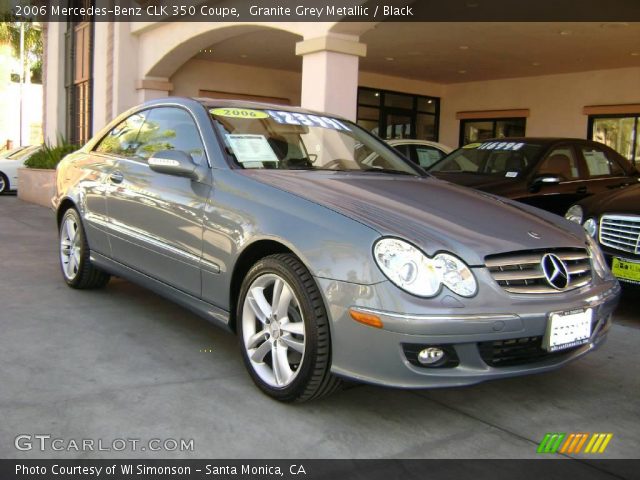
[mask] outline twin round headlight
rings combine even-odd
[[[585,230],[592,238],[596,237],[598,227],[597,222],[594,218],[589,218],[583,223],[584,212],[581,206],[577,205],[572,205],[568,210],[565,215],[566,219],[578,224],[581,224]]]
[[[411,294],[422,297],[431,297],[436,295],[444,285],[455,293],[463,297],[471,297],[477,293],[477,283],[473,274],[463,261],[448,253],[440,253],[431,258],[409,243],[395,238],[383,238],[374,245],[374,255],[376,262],[382,271],[395,285]]]

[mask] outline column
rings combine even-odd
[[[326,36],[302,41],[296,44],[296,54],[303,57],[301,107],[339,115],[354,121],[356,120],[357,108],[358,73],[359,57],[366,55],[366,45],[358,42],[356,38],[349,38],[345,36]]]

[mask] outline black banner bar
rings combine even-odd
[[[455,479],[528,480],[564,480],[635,479],[640,469],[640,460],[579,460],[563,458],[551,460],[546,459],[532,460],[245,460],[30,460],[0,460],[0,479],[5,480],[65,480],[88,479],[121,480],[164,480],[209,480],[213,478],[220,480],[244,480],[253,479],[276,480],[393,480],[432,479],[436,480]]]
[[[32,0],[28,1],[12,0],[0,4],[9,6],[10,11],[3,12],[3,18],[18,20],[30,19],[40,21],[66,21],[70,19],[94,21],[179,22],[187,21],[198,22],[385,22],[549,22],[556,21],[605,22],[629,22],[640,21],[640,1],[636,0],[400,0],[319,0],[314,1],[298,0],[178,0],[174,1],[126,0],[96,0],[87,3],[88,7],[73,7],[86,2]]]

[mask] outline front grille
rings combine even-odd
[[[563,248],[565,249],[534,250],[487,256],[485,260],[485,264],[495,281],[507,292],[519,294],[545,294],[560,293],[575,289],[589,284],[592,278],[590,257],[586,249],[575,248]],[[566,266],[570,278],[566,288],[559,290],[551,286],[545,277],[541,264],[542,258],[547,253],[555,254]]]
[[[640,216],[628,215],[605,215],[601,217],[600,226],[600,243],[611,248],[635,254],[640,254]]]
[[[552,358],[561,357],[581,347],[579,346],[554,352],[548,352],[542,348],[543,336],[537,336],[489,342],[482,342],[478,343],[479,352],[484,362],[493,367],[505,367],[521,365],[539,362]]]

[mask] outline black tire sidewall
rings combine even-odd
[[[311,378],[316,367],[318,348],[318,335],[317,312],[315,312],[310,299],[310,294],[297,273],[285,262],[272,256],[260,260],[248,273],[243,281],[238,301],[238,306],[236,316],[238,337],[243,359],[246,367],[254,382],[262,391],[275,398],[282,401],[294,401],[303,394]],[[265,383],[254,370],[245,348],[243,335],[242,316],[244,302],[250,285],[259,277],[269,273],[278,275],[284,279],[292,289],[299,303],[305,326],[305,352],[298,372],[295,379],[288,386],[281,388],[275,388]],[[323,312],[325,319],[327,312]]]

